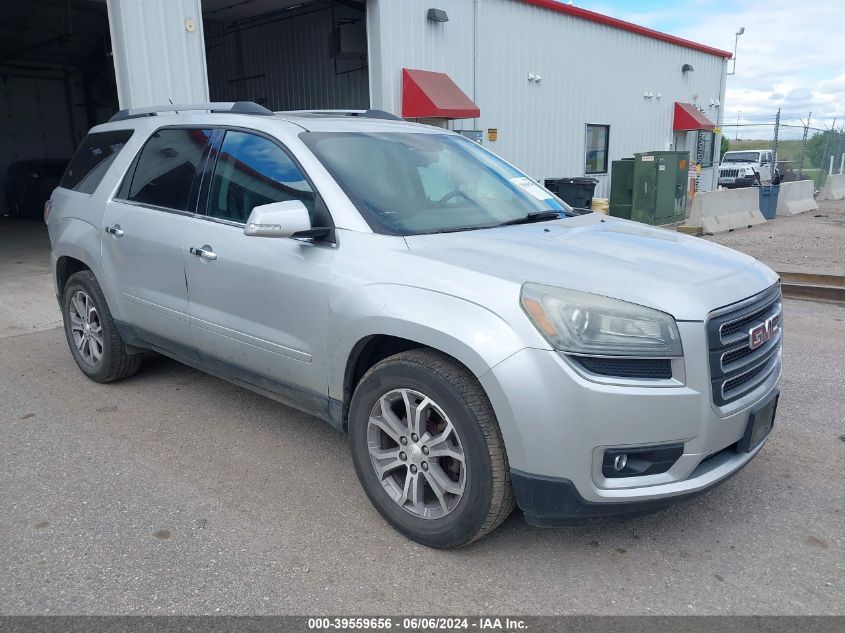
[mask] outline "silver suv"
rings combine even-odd
[[[90,131],[46,207],[55,282],[70,350],[80,369],[92,380],[105,383],[128,377],[152,350],[324,419],[347,434],[355,469],[368,498],[389,523],[412,539],[431,547],[459,547],[493,530],[518,505],[534,525],[591,524],[648,511],[700,492],[735,474],[758,453],[773,424],[781,369],[781,298],[777,274],[750,257],[696,238],[598,214],[579,215],[525,174],[470,140],[439,128],[409,123],[379,112],[272,113],[254,104],[240,102],[123,111]]]

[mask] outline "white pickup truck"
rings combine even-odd
[[[772,150],[754,150],[730,151],[723,156],[719,171],[718,184],[723,187],[730,188],[747,187],[756,185],[777,183],[779,179],[779,174],[773,161]]]

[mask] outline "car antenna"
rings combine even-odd
[[[171,105],[173,105],[173,101],[172,98],[169,98],[169,101]],[[178,110],[174,110],[175,113],[178,114],[179,114]]]

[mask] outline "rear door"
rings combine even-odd
[[[328,272],[334,245],[303,240],[245,236],[243,228],[254,206],[288,200],[301,200],[312,213],[312,224],[325,226],[330,220],[321,216],[322,205],[300,166],[277,140],[251,131],[229,129],[209,160],[202,196],[207,202],[207,214],[190,220],[186,243],[188,253],[186,261],[191,337],[208,369],[225,377],[232,377],[274,393],[298,407],[324,417],[327,410],[326,331],[328,307]]]
[[[200,178],[212,129],[172,127],[159,129],[147,141],[130,168],[115,198],[108,205],[104,218],[102,249],[103,264],[118,305],[118,310],[124,325],[145,341],[159,348],[182,354],[190,354],[188,323],[188,299],[185,275],[185,240],[190,220],[195,211]]]

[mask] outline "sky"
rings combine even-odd
[[[740,123],[748,124],[774,120],[777,109],[782,108],[782,122],[801,124],[812,110],[811,127],[829,128],[835,116],[837,130],[845,120],[845,0],[814,0],[810,3],[791,0],[768,0],[764,2],[742,2],[735,0],[575,0],[574,5],[728,51],[733,51],[735,34],[743,25],[746,31],[739,39],[735,75],[727,77],[724,122],[736,122],[739,111]],[[729,72],[734,61],[729,61]]]

